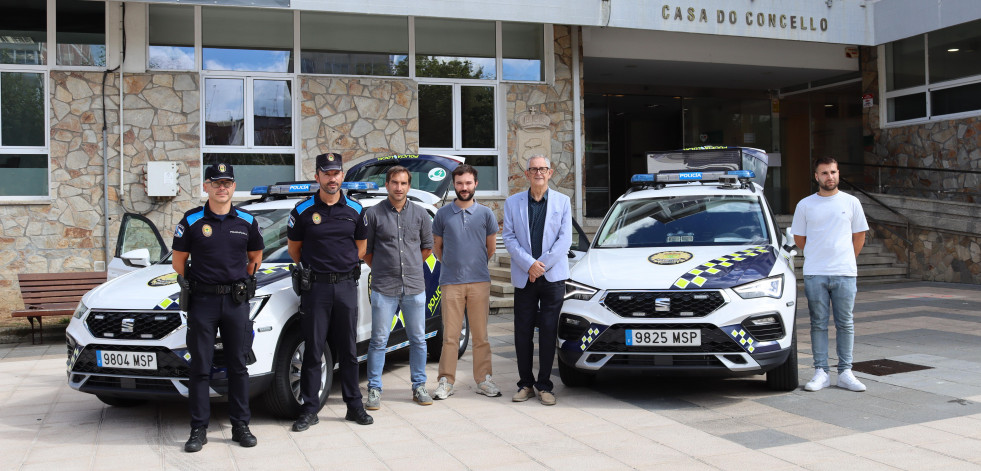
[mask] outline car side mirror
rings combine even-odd
[[[794,252],[793,255],[796,255],[796,251],[794,250],[795,246],[795,242],[790,228],[789,227],[785,229],[783,236],[783,249],[788,252]]]
[[[126,265],[133,266],[146,267],[150,265],[150,253],[148,249],[144,248],[136,249],[123,253],[120,257]]]

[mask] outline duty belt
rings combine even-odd
[[[360,275],[360,270],[357,268],[348,272],[330,273],[323,273],[311,272],[311,281],[316,282],[324,282],[332,284],[341,281],[350,279],[354,279]]]
[[[213,285],[196,282],[191,282],[191,291],[195,294],[212,294],[221,295],[232,294],[234,285]]]

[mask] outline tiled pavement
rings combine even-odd
[[[888,358],[933,368],[881,377],[857,373],[869,390],[858,394],[833,387],[819,392],[769,392],[761,378],[719,380],[604,376],[593,388],[565,389],[556,376],[557,407],[543,407],[535,401],[516,404],[508,400],[516,378],[510,316],[493,317],[491,330],[496,381],[506,389],[504,398],[474,395],[468,353],[459,364],[457,394],[426,408],[413,404],[410,398],[406,355],[400,353],[390,358],[382,409],[374,413],[376,424],[365,427],[341,420],[344,410],[336,387],[318,425],[303,433],[291,433],[290,422],[274,420],[256,406],[252,425],[260,446],[246,450],[232,443],[224,405],[215,405],[209,443],[200,454],[183,454],[188,418],[184,403],[163,403],[132,408],[106,407],[92,395],[75,392],[65,385],[64,345],[0,345],[0,470],[141,469],[440,469],[630,469],[814,469],[855,470],[878,469],[981,469],[981,290],[971,285],[907,283],[861,287],[856,312],[856,361]],[[802,384],[811,374],[805,300],[801,298],[798,325]],[[436,364],[429,364],[430,386],[435,386]]]

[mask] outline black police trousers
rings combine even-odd
[[[246,364],[246,344],[252,334],[249,318],[249,304],[245,302],[238,304],[233,302],[232,295],[192,294],[191,310],[188,314],[187,346],[191,355],[189,385],[189,403],[192,427],[207,426],[210,418],[210,396],[209,391],[216,336],[216,331],[220,330],[225,365],[227,369],[229,417],[233,423],[248,423],[250,419],[249,398],[249,377]]]
[[[362,396],[359,386],[359,368],[356,349],[356,332],[358,320],[358,290],[356,281],[351,279],[332,283],[317,281],[313,282],[311,289],[301,294],[301,323],[305,344],[300,381],[303,413],[317,413],[322,407],[319,396],[322,374],[322,357],[325,340],[331,349],[336,353],[341,383],[342,398],[349,409],[362,409]],[[333,374],[333,365],[326,365],[327,374]]]

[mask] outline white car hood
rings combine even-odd
[[[113,279],[92,290],[83,297],[82,301],[88,308],[112,310],[144,310],[177,309],[176,300],[179,293],[179,287],[176,282],[176,274],[170,264],[156,264],[126,274]],[[257,274],[257,294],[262,294],[263,288],[281,280],[288,279],[288,264],[264,264]]]
[[[692,289],[702,288],[709,289],[728,288],[767,277],[773,269],[776,259],[776,249],[771,246],[711,246],[705,247],[649,248],[628,248],[590,249],[581,261],[572,268],[570,279],[600,289],[631,289],[635,290],[666,289]],[[655,263],[649,260],[654,254],[661,254],[668,262]],[[677,252],[692,254],[689,260],[675,264],[670,262],[686,256]],[[698,280],[691,282],[696,276],[703,276]],[[691,273],[697,269],[702,273]]]

